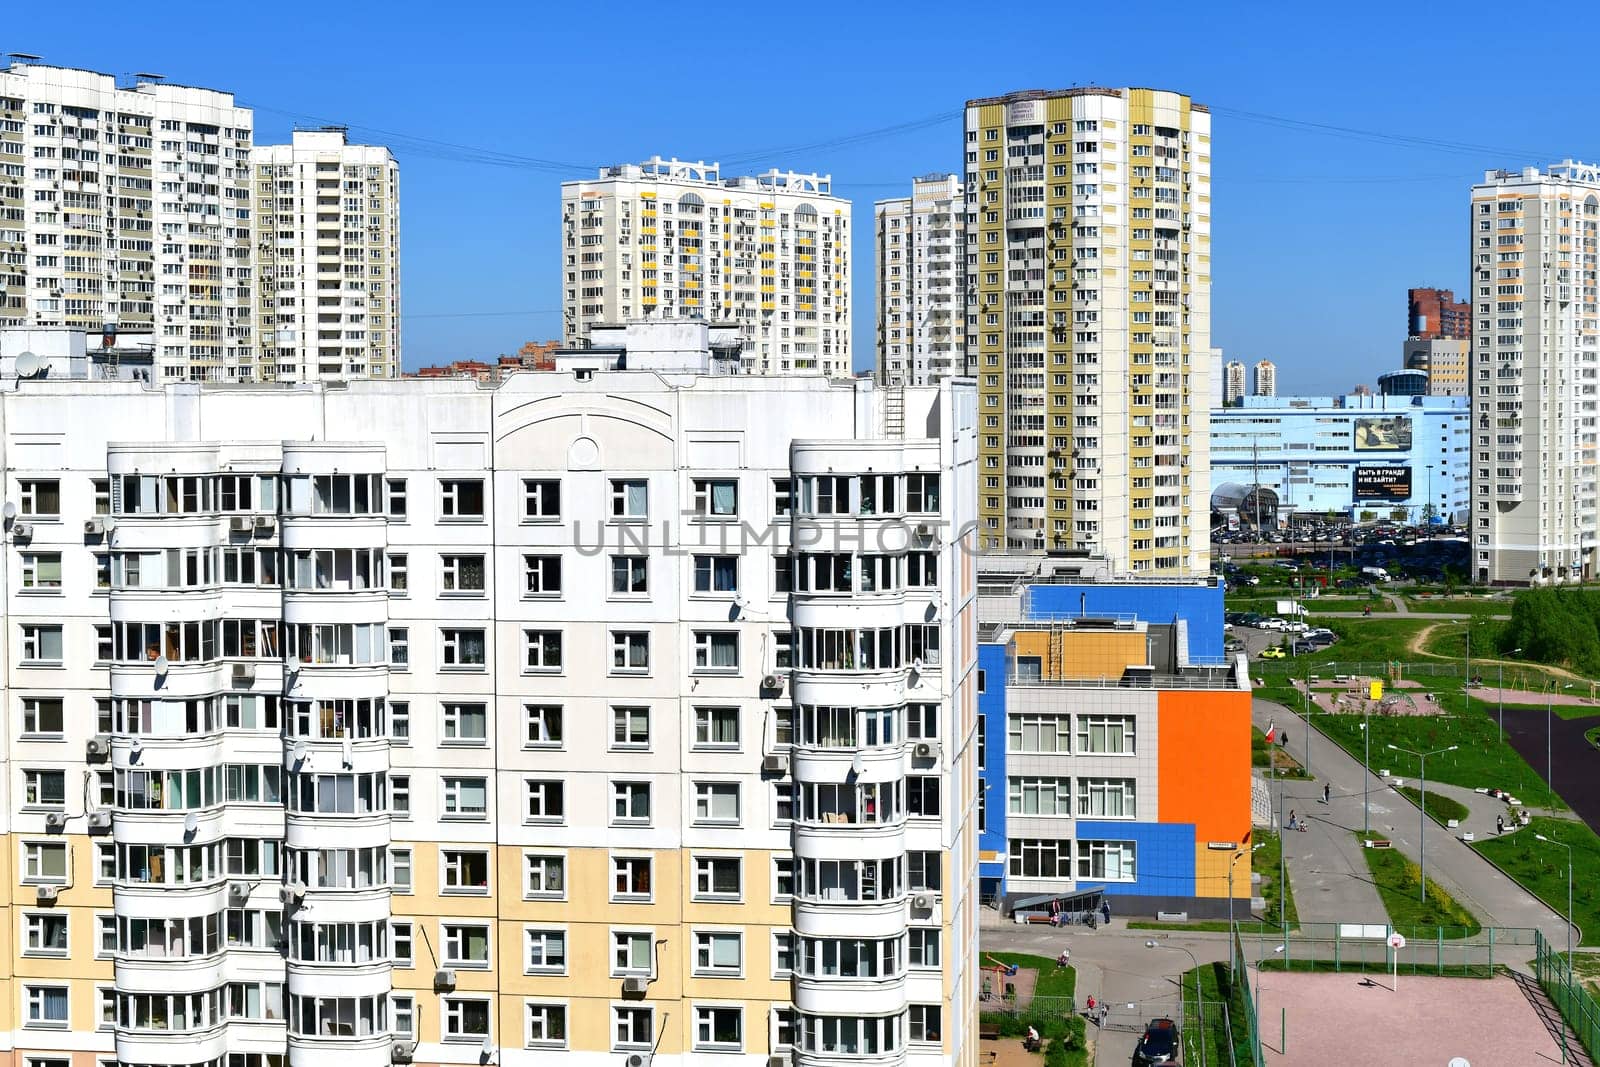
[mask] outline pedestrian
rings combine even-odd
[[[1326,805],[1330,802],[1330,790],[1331,788],[1329,784],[1325,783],[1323,790],[1322,802]]]
[[[1109,1012],[1108,1006],[1103,1002],[1099,1008],[1099,1013],[1096,1025],[1103,1029]]]
[[[1111,914],[1111,906],[1108,898],[1103,898],[1101,907],[1103,923],[1109,925]]]
[[[1503,816],[1497,814],[1496,823],[1496,828],[1497,836],[1502,835],[1504,831],[1504,821]]]
[[[1289,813],[1288,821],[1287,825],[1288,829],[1292,831],[1297,829],[1297,819],[1295,809],[1291,809]]]
[[[1095,1015],[1096,1009],[1096,1001],[1092,994],[1087,999],[1087,1007],[1086,1014],[1091,1017]]]

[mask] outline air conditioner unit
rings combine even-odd
[[[912,898],[912,908],[919,911],[931,911],[937,902],[937,896],[930,894],[920,894]]]
[[[229,524],[230,532],[237,533],[242,533],[247,532],[253,527],[250,521],[247,517],[239,516],[235,516],[230,519]]]
[[[792,1054],[788,1053],[776,1053],[769,1056],[769,1067],[791,1067],[793,1060]]]
[[[440,969],[435,972],[433,983],[435,991],[454,991],[457,984],[457,976],[455,971],[451,969]]]
[[[85,536],[95,537],[102,536],[105,532],[104,521],[99,518],[92,518],[84,521],[84,532]]]
[[[90,761],[98,761],[103,760],[109,756],[111,748],[109,735],[103,734],[96,734],[86,741],[86,759]]]
[[[48,812],[45,816],[45,827],[47,831],[55,832],[59,832],[65,829],[67,819],[67,815],[62,812]]]
[[[623,980],[622,987],[622,993],[627,994],[643,995],[647,991],[649,980],[644,977],[628,977]]]
[[[276,518],[269,516],[257,516],[254,521],[256,531],[271,534],[276,528]]]
[[[252,664],[237,663],[232,666],[232,678],[234,682],[250,683],[255,681],[256,675],[256,667]]]
[[[36,887],[36,898],[37,902],[43,904],[50,903],[54,903],[59,895],[60,887],[56,885],[40,885]]]
[[[762,772],[780,775],[787,773],[788,769],[788,757],[780,754],[766,755],[762,763]]]
[[[110,811],[101,810],[87,813],[87,822],[88,830],[92,833],[108,832],[112,827],[112,815]]]
[[[940,748],[936,742],[919,742],[914,747],[913,752],[914,758],[936,760],[940,757]]]
[[[33,532],[31,524],[20,522],[15,522],[12,529],[14,539],[24,541],[31,540]]]
[[[652,1053],[635,1053],[628,1055],[626,1061],[626,1067],[650,1067],[652,1057]]]
[[[242,906],[248,901],[252,888],[249,882],[233,881],[228,883],[228,901],[230,906]]]
[[[303,898],[305,890],[303,886],[292,884],[286,884],[279,889],[280,902],[287,907],[297,906]]]
[[[777,674],[769,674],[762,677],[761,686],[764,690],[782,691],[784,687],[784,680],[782,676]]]
[[[394,1041],[391,1046],[391,1063],[411,1063],[415,1055],[417,1043],[413,1041]]]

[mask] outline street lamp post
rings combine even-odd
[[[1364,743],[1364,752],[1363,769],[1364,773],[1363,794],[1363,834],[1370,832],[1369,802],[1370,796],[1370,709],[1364,701],[1363,708],[1363,719],[1362,728]]]
[[[1537,833],[1533,835],[1537,840],[1564,848],[1568,856],[1568,899],[1566,920],[1567,930],[1567,984],[1571,984],[1573,961],[1573,854],[1572,846],[1564,842],[1557,841]],[[1562,1037],[1563,1064],[1567,1062],[1567,1039],[1565,1018],[1563,1016]]]
[[[1498,665],[1499,672],[1498,683],[1499,690],[1498,699],[1499,710],[1498,723],[1498,740],[1503,746],[1503,660]],[[1521,647],[1511,651],[1510,655],[1516,655],[1522,652]]]
[[[1459,746],[1454,745],[1428,752],[1417,752],[1391,743],[1385,747],[1417,757],[1420,765],[1419,777],[1421,797],[1421,803],[1419,807],[1419,866],[1420,902],[1425,904],[1426,899],[1425,849],[1426,797],[1425,760],[1429,756],[1457,750]]]
[[[1556,689],[1556,683],[1551,681],[1547,690],[1547,790],[1553,806],[1554,795],[1553,780],[1553,695]],[[1574,686],[1570,683],[1560,688],[1569,689]]]
[[[1203,1001],[1198,961],[1192,952],[1182,946],[1169,943],[1164,945],[1154,940],[1147,940],[1144,945],[1148,949],[1166,948],[1183,952],[1188,956],[1193,964],[1196,983],[1197,1006],[1200,1028],[1200,1048],[1201,1060],[1200,1067],[1206,1067],[1206,1052],[1207,1037],[1205,1026]],[[1180,978],[1180,1003],[1185,999],[1184,985]]]

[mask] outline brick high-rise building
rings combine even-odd
[[[1425,288],[1408,289],[1408,337],[1430,339],[1446,338],[1450,339],[1469,340],[1471,335],[1471,309],[1469,301],[1457,301],[1452,290]]]

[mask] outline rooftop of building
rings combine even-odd
[[[1150,87],[1137,87],[1115,88],[1095,86],[1075,86],[1061,89],[1034,89],[1018,90],[1004,95],[969,99],[965,106],[971,107],[1064,97],[1097,95],[1122,98],[1127,92],[1139,89],[1155,92],[1172,92],[1176,95],[1187,96],[1174,90],[1167,90]],[[1195,111],[1209,112],[1209,107],[1190,100],[1190,106]]]
[[[598,181],[621,180],[667,182],[692,187],[789,193],[832,198],[848,203],[844,198],[836,197],[831,193],[831,174],[773,169],[756,174],[722,179],[720,164],[715,162],[688,161],[656,155],[640,163],[617,164],[598,168]],[[564,181],[562,187],[579,186],[595,179]]]
[[[1549,166],[1542,171],[1538,166],[1528,166],[1515,171],[1507,169],[1493,169],[1485,171],[1483,185],[1501,185],[1546,182],[1564,182],[1588,184],[1600,184],[1600,165],[1576,161],[1570,157],[1560,162]]]
[[[1299,396],[1289,395],[1267,396],[1242,396],[1235,404],[1213,407],[1211,416],[1214,421],[1218,416],[1227,418],[1267,411],[1278,413],[1345,411],[1353,412],[1396,411],[1419,408],[1430,411],[1453,412],[1467,412],[1470,398],[1457,396],[1387,396],[1380,394],[1351,393],[1343,396]],[[1401,370],[1393,373],[1418,373]]]
[[[1026,687],[1052,689],[1147,688],[1164,689],[1249,690],[1248,665],[1242,657],[1227,657],[1214,661],[1194,661],[1188,654],[1185,627],[1181,621],[1152,623],[1124,614],[1112,616],[1059,616],[979,623],[979,644],[1006,646],[1006,689]]]

